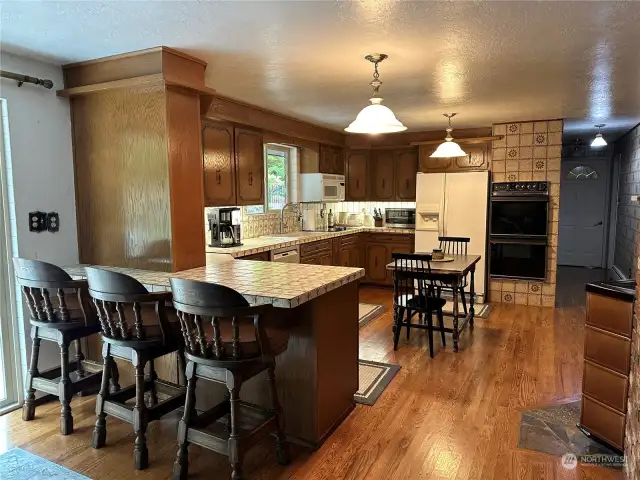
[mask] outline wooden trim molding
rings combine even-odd
[[[484,137],[460,138],[454,138],[455,143],[472,144],[478,144],[489,143],[495,140],[500,140],[505,137],[501,135],[496,135],[492,136]],[[444,139],[438,140],[433,140],[418,142],[413,142],[409,145],[415,146],[424,145],[436,145],[442,143]]]
[[[342,133],[318,126],[268,110],[219,95],[214,95],[211,104],[205,115],[207,119],[227,121],[248,126],[298,139],[338,146],[344,146],[344,137]]]

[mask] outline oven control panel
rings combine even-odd
[[[531,195],[529,194],[542,195],[548,195],[549,185],[548,187],[548,182],[542,181],[525,181],[521,182],[496,182],[492,183],[492,196]]]

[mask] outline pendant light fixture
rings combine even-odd
[[[467,155],[456,142],[453,141],[453,137],[451,135],[452,130],[451,123],[451,118],[455,116],[457,113],[446,114],[445,112],[444,116],[448,118],[448,127],[446,130],[447,134],[443,143],[439,145],[435,151],[429,156],[433,158],[444,158],[465,157]]]
[[[373,79],[370,83],[373,89],[373,95],[370,99],[371,104],[362,109],[355,120],[344,130],[351,133],[364,133],[371,134],[390,133],[403,131],[407,129],[395,116],[389,108],[381,104],[383,99],[377,96],[380,87],[382,83],[379,79],[378,64],[389,56],[385,54],[370,54],[364,58],[374,64],[374,72]]]
[[[592,149],[594,147],[602,147],[607,145],[607,143],[600,132],[600,129],[606,125],[604,124],[598,124],[593,126],[598,128],[598,132],[591,144]]]

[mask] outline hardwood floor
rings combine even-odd
[[[358,406],[316,453],[294,446],[292,465],[280,467],[275,460],[275,440],[269,439],[249,453],[245,461],[245,477],[251,479],[501,479],[622,479],[622,472],[598,467],[579,467],[575,470],[565,470],[557,457],[518,449],[519,411],[536,406],[545,405],[578,396],[581,390],[582,345],[584,328],[584,309],[580,307],[558,309],[497,305],[488,319],[477,319],[474,330],[462,333],[459,354],[453,354],[451,338],[433,360],[428,359],[426,332],[413,331],[408,342],[403,332],[398,351],[393,352],[391,330],[391,291],[362,287],[359,301],[386,305],[388,311],[361,329],[360,358],[400,364],[402,369],[374,406]],[[151,425],[148,432],[150,469],[135,473],[132,458],[134,436],[130,425],[108,418],[107,446],[100,451],[90,448],[91,432],[95,418],[93,397],[72,401],[76,432],[66,437],[59,436],[59,405],[51,403],[37,409],[35,421],[23,422],[18,411],[0,418],[0,452],[18,446],[95,479],[169,479],[176,451],[177,414]],[[190,478],[229,479],[230,471],[226,458],[193,446],[190,450]]]

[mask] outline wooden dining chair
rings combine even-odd
[[[266,320],[274,311],[272,304],[250,305],[241,294],[230,288],[221,285],[171,278],[174,303],[182,328],[186,351],[187,399],[178,432],[178,449],[173,476],[174,480],[185,480],[188,474],[188,446],[192,443],[228,456],[232,467],[232,480],[242,479],[242,463],[246,450],[268,434],[275,434],[278,463],[287,464],[290,460],[284,433],[284,421],[277,393],[275,378],[275,356],[285,351],[288,344],[288,331],[266,326]],[[244,382],[266,370],[271,409],[266,410],[255,405],[239,400],[240,390]],[[204,412],[197,414],[195,407],[197,378],[225,385],[229,395],[224,401]],[[227,428],[207,428],[225,416]]]
[[[430,263],[433,257],[428,254],[415,254],[393,253],[392,258],[394,262],[393,273],[393,281],[394,297],[393,301],[394,317],[394,350],[397,350],[400,334],[402,327],[407,327],[407,339],[410,339],[410,328],[424,329],[428,330],[428,337],[430,357],[434,358],[433,331],[441,331],[442,346],[446,346],[443,313],[442,309],[446,302],[436,294],[437,282],[444,280],[443,276],[432,274]],[[433,321],[433,315],[435,311],[440,326],[434,328]],[[413,323],[412,319],[417,313],[419,317],[419,323]],[[426,325],[422,320],[423,315]]]
[[[176,352],[180,369],[184,370],[183,346],[180,325],[172,308],[165,305],[173,299],[170,292],[149,292],[143,285],[133,278],[124,274],[93,267],[86,267],[90,295],[94,300],[102,330],[103,350],[103,371],[101,387],[96,402],[96,422],[93,433],[92,444],[97,450],[106,444],[106,414],[110,415],[133,425],[135,435],[134,462],[136,469],[145,469],[148,465],[148,454],[146,435],[148,424],[183,405],[185,398],[185,388],[173,383],[158,379],[154,366],[154,360],[159,357]],[[132,363],[135,370],[135,384],[122,389],[115,393],[110,393],[108,385],[111,380],[118,381],[112,377],[114,357]],[[158,391],[166,397],[158,403]],[[149,374],[145,377],[145,367],[149,363]],[[135,397],[135,405],[125,403]],[[175,321],[170,321],[170,314]],[[145,402],[145,392],[148,398]]]
[[[23,420],[30,421],[34,419],[36,406],[56,396],[61,404],[60,430],[62,435],[67,435],[73,432],[73,418],[70,404],[72,396],[78,393],[90,393],[90,389],[98,384],[100,379],[99,372],[87,372],[83,363],[84,357],[79,340],[100,332],[100,325],[91,304],[86,280],[74,280],[61,268],[50,263],[15,257],[13,261],[17,281],[23,292],[30,314],[32,346],[25,399],[23,407]],[[56,342],[60,349],[60,366],[42,370],[38,367],[41,340]],[[74,360],[69,361],[69,346],[74,342],[75,352]],[[35,395],[36,391],[46,392],[46,396],[36,399]]]
[[[438,238],[440,244],[439,248],[447,255],[468,255],[468,245],[470,241],[470,237],[456,237],[442,236]],[[465,288],[468,286],[467,277],[465,276],[458,285],[464,313],[467,314],[468,310]],[[440,291],[452,291],[452,285],[445,282],[440,282]]]

